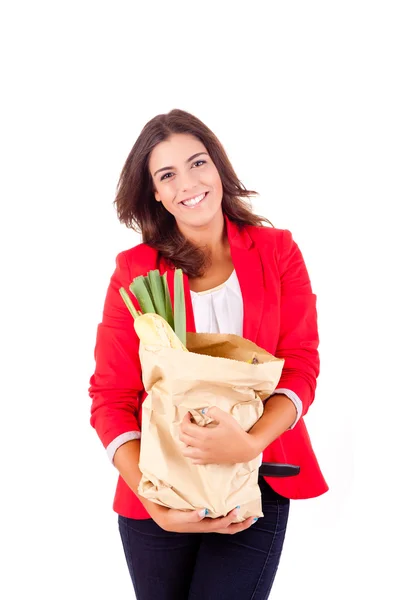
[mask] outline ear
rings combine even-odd
[[[154,191],[154,194],[156,201],[161,202],[160,194],[156,191]]]

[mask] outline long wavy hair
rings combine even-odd
[[[209,263],[206,251],[196,246],[183,236],[177,226],[175,217],[165,209],[163,205],[155,200],[153,183],[149,169],[149,157],[156,145],[166,140],[173,134],[189,134],[200,140],[206,148],[219,173],[223,187],[222,210],[227,217],[241,228],[247,225],[262,226],[267,223],[274,227],[268,219],[253,213],[248,198],[259,193],[251,190],[247,190],[238,178],[230,162],[222,145],[213,132],[195,116],[182,110],[174,109],[168,113],[157,115],[145,125],[130,152],[121,172],[114,202],[120,222],[141,234],[143,242],[154,248],[172,265],[183,270],[190,277],[197,277],[203,274]]]

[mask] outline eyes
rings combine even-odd
[[[197,160],[192,164],[192,168],[194,166],[201,166],[207,162],[204,160]],[[160,179],[160,181],[163,181],[164,179],[168,179],[174,174],[171,172],[166,172]]]

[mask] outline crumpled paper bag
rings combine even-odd
[[[161,347],[140,345],[139,350],[144,388],[148,394],[142,405],[142,428],[139,467],[143,475],[138,488],[140,495],[161,505],[182,510],[208,509],[210,518],[224,516],[237,505],[241,507],[235,522],[240,522],[251,516],[258,517],[262,515],[260,490],[258,484],[258,470],[262,459],[262,455],[247,463],[195,465],[182,455],[183,444],[179,439],[179,427],[185,414],[189,411],[198,425],[207,426],[212,420],[200,411],[206,407],[217,406],[231,414],[247,432],[263,414],[263,401],[272,394],[281,376],[284,360],[275,357],[252,342],[236,335],[187,333],[187,352]],[[245,362],[255,358],[259,364],[249,364]]]

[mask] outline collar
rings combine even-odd
[[[240,228],[237,223],[229,219],[227,215],[224,212],[224,217],[229,243],[232,246],[242,249],[249,249],[253,245],[253,241],[248,232],[246,227]]]

